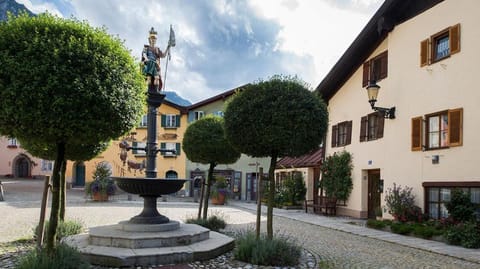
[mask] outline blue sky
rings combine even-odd
[[[148,43],[147,39],[149,28],[154,27],[158,33],[157,45],[163,50],[167,44],[170,24],[173,26],[176,36],[176,45],[171,51],[172,57],[168,64],[166,90],[175,91],[181,96],[194,103],[239,86],[262,79],[267,79],[274,74],[297,75],[313,88],[317,86],[358,34],[381,4],[383,0],[175,0],[17,0],[35,13],[46,11],[67,18],[73,17],[86,21],[95,26],[105,26],[112,35],[120,36],[135,58],[139,59],[143,45]],[[166,68],[164,60],[162,66],[162,78]]]

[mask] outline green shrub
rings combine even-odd
[[[402,188],[399,184],[398,188],[394,182],[393,188],[388,188],[385,197],[386,206],[390,214],[397,220],[402,222],[413,221],[421,222],[424,218],[421,211],[419,207],[415,205],[415,197],[412,193],[412,188],[408,187]]]
[[[388,224],[381,220],[368,219],[366,224],[367,226],[368,227],[376,229],[382,229],[386,227],[387,225]]]
[[[480,248],[480,231],[477,223],[473,221],[464,223],[460,223],[449,227],[444,235],[448,243],[454,245],[460,245],[466,248]]]
[[[449,213],[449,217],[450,217],[455,221],[460,222],[464,222],[474,220],[475,216],[474,214],[476,209],[475,205],[471,201],[469,193],[464,192],[460,189],[453,189],[451,194],[451,198],[449,202],[445,203],[445,207],[446,207]]]
[[[293,173],[286,178],[282,182],[281,194],[284,198],[283,205],[300,205],[305,198],[306,192],[306,188],[303,177],[302,173]]]
[[[247,232],[237,236],[236,247],[234,251],[234,255],[235,259],[246,262],[258,265],[275,266],[292,266],[297,265],[301,254],[301,247],[287,237],[283,236],[275,237],[270,241],[264,234],[257,241],[256,236],[253,232]]]
[[[67,236],[78,234],[83,232],[84,230],[83,225],[80,221],[74,220],[70,220],[68,221],[59,221],[57,227],[57,240],[59,241],[63,238]],[[47,231],[49,226],[49,221],[45,221],[45,226],[44,231]],[[35,236],[37,236],[38,232],[38,225],[37,225],[34,231],[35,232]]]
[[[48,255],[45,249],[40,250],[36,249],[29,252],[23,257],[21,257],[18,263],[15,268],[18,269],[86,269],[91,268],[89,264],[77,250],[68,246],[63,244],[59,244],[56,248],[53,255]]]
[[[392,232],[395,233],[405,235],[407,235],[413,232],[414,228],[413,225],[407,224],[409,223],[397,222],[393,222],[390,227]]]
[[[196,224],[209,229],[217,232],[222,229],[226,228],[226,223],[222,216],[213,215],[204,220],[203,218],[197,219],[199,218],[189,218],[184,222],[191,224]]]
[[[352,170],[353,168],[352,159],[352,155],[346,151],[337,152],[330,156],[326,157],[326,158],[322,165],[322,180],[320,181],[320,185],[325,191],[327,197],[335,197],[339,200],[347,201],[349,197],[353,188]]]
[[[429,239],[437,235],[441,235],[443,234],[443,230],[441,229],[437,229],[435,226],[416,224],[418,225],[414,225],[413,230],[413,234],[418,237],[424,238],[425,239]]]

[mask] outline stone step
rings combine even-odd
[[[120,226],[116,225],[112,225],[93,227],[89,229],[89,243],[90,245],[137,249],[142,248],[167,247],[182,246],[209,239],[209,230],[196,224],[181,224],[178,229],[164,232],[150,232],[146,229],[147,232],[134,232],[122,230]],[[145,226],[150,226],[146,224]]]
[[[234,239],[222,234],[211,231],[208,239],[203,241],[197,242],[184,246],[149,248],[136,249],[89,245],[88,240],[88,234],[84,234],[66,237],[64,242],[71,246],[76,247],[87,259],[92,264],[96,264],[113,267],[128,267],[139,266],[162,265],[182,263],[209,259],[214,258],[234,248]]]

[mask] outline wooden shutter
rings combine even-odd
[[[331,146],[332,148],[337,146],[337,141],[338,131],[338,127],[339,126],[336,125],[332,126],[332,133]]]
[[[457,109],[449,110],[448,114],[449,126],[448,124],[449,142],[449,146],[452,147],[457,146],[461,146],[463,142],[462,135],[463,137],[463,132],[462,128],[463,122],[463,111],[462,107]]]
[[[176,126],[175,124],[176,127],[180,127],[180,123],[181,115],[175,115]]]
[[[176,143],[176,154],[178,157],[181,153],[181,144],[180,143]]]
[[[423,129],[422,131],[423,118],[421,117],[415,117],[417,118],[412,118],[411,125],[412,123],[411,143],[411,150],[414,151],[418,151],[422,150],[422,135]]]
[[[376,139],[383,138],[384,130],[384,124],[385,118],[383,113],[376,112],[376,117],[377,125],[376,123],[377,128],[376,129]]]
[[[457,53],[460,51],[460,24],[456,24],[449,29],[450,55]]]
[[[363,76],[362,87],[368,86],[366,85],[368,84],[370,77],[370,62],[368,61],[363,64]]]
[[[388,73],[388,51],[386,51],[384,52],[377,57],[379,57],[380,67],[379,74],[379,78],[377,79],[382,79],[387,77]]]
[[[160,142],[160,149],[166,149],[166,143],[162,142],[161,144]],[[166,152],[161,151],[161,155],[166,155]]]
[[[362,142],[366,141],[367,135],[368,137],[366,130],[367,130],[368,122],[368,116],[365,116],[361,118],[360,136],[360,142]]]
[[[345,145],[347,145],[351,144],[352,128],[352,121],[347,121],[349,122],[345,122],[346,126],[346,141]]]
[[[429,39],[426,39],[422,41],[420,45],[421,52],[420,53],[420,65],[421,67],[425,66],[429,64]]]
[[[161,117],[161,127],[166,127],[166,115],[162,114]]]

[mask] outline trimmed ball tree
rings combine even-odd
[[[273,238],[273,208],[275,192],[275,186],[274,171],[276,166],[277,158],[288,156],[294,157],[300,156],[318,148],[322,141],[327,129],[328,119],[328,114],[326,106],[322,100],[308,89],[307,85],[296,77],[282,76],[277,75],[267,80],[248,85],[232,99],[225,111],[225,129],[227,138],[237,150],[253,157],[270,157],[268,198],[267,221],[267,238]]]
[[[47,14],[42,14],[32,18],[24,14],[17,17],[10,16],[7,21],[0,23],[0,131],[1,135],[13,137],[39,147],[55,149],[55,163],[52,175],[52,198],[49,230],[47,232],[47,250],[54,251],[59,213],[61,173],[61,168],[67,157],[66,153],[81,145],[96,145],[119,137],[135,127],[143,111],[145,83],[136,63],[120,39],[111,36],[102,28],[93,28],[85,22],[63,19]]]
[[[240,158],[241,154],[231,146],[231,144],[225,139],[224,122],[223,118],[216,116],[207,116],[196,121],[189,125],[184,135],[182,145],[187,157],[190,161],[209,165],[207,180],[207,188],[205,192],[203,205],[203,219],[207,219],[208,204],[211,185],[214,180],[213,175],[214,168],[219,164],[229,164],[234,163]],[[199,219],[202,206],[202,200],[200,203],[198,217]]]

